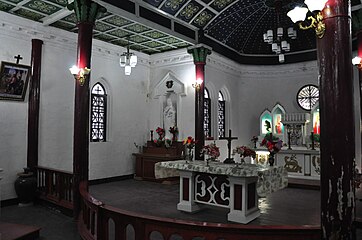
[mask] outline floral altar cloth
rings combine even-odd
[[[252,164],[243,164],[238,166],[235,164],[226,164],[218,162],[209,162],[209,166],[207,166],[205,161],[192,161],[178,160],[174,161],[160,162],[155,164],[155,174],[156,178],[163,178],[179,176],[178,170],[194,172],[199,172],[220,175],[224,175],[236,177],[258,177],[257,186],[257,192],[260,197],[264,197],[271,193],[284,188],[288,186],[287,172],[283,166],[267,166]]]

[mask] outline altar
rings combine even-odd
[[[270,167],[252,164],[243,164],[239,166],[235,164],[225,164],[218,162],[210,162],[208,166],[205,161],[197,161],[187,162],[183,160],[163,162],[155,164],[155,174],[156,178],[161,178],[180,175],[180,194],[179,202],[177,206],[177,210],[188,212],[198,212],[203,204],[227,208],[231,209],[227,217],[228,221],[236,222],[246,224],[260,216],[260,211],[258,205],[258,197],[264,197],[268,194],[288,186],[287,173],[283,167],[277,166]]]

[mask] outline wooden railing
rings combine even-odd
[[[176,238],[185,240],[200,239],[211,240],[222,239],[226,240],[233,239],[247,239],[252,240],[259,239],[268,240],[273,239],[284,240],[288,239],[299,240],[309,240],[320,239],[321,231],[319,226],[258,226],[234,224],[224,224],[201,222],[196,222],[149,216],[122,210],[106,205],[91,196],[87,191],[87,186],[85,181],[80,184],[81,204],[81,213],[78,222],[79,233],[84,240],[120,240],[131,239],[127,234],[133,235],[135,240],[156,239],[163,239],[167,240]]]
[[[73,209],[73,195],[72,191],[73,183],[73,174],[70,172],[64,171],[48,168],[38,166],[34,169],[36,169],[37,182],[38,186],[39,197],[44,200],[49,201],[60,206],[64,207],[68,209]]]

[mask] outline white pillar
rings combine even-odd
[[[180,178],[180,188],[179,193],[180,201],[177,206],[177,209],[181,211],[190,212],[195,212],[200,210],[200,206],[195,203],[195,182],[194,178],[195,174],[194,172],[187,171],[183,171],[179,170]]]

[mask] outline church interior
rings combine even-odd
[[[362,239],[362,177],[361,142],[362,20],[362,0],[59,0],[0,0],[0,134],[2,138],[0,146],[0,239],[84,239],[88,240],[149,239]]]

